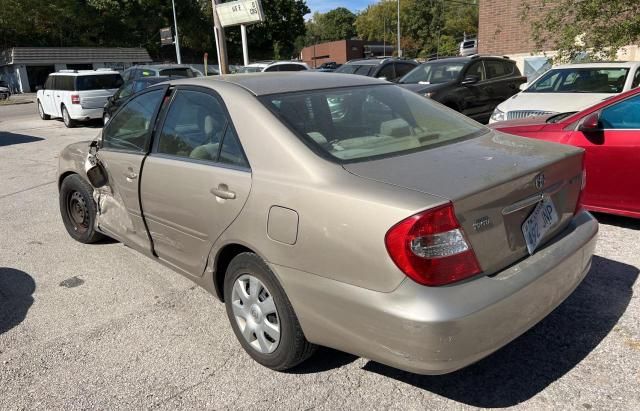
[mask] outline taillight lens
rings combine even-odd
[[[473,276],[481,272],[477,259],[458,222],[452,204],[448,204],[411,216],[392,227],[385,236],[385,245],[390,256],[396,265],[408,276],[420,284],[431,286],[436,286],[448,284]]]
[[[80,104],[80,96],[78,95],[71,95],[71,103],[74,104]]]

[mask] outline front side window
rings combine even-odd
[[[138,96],[129,101],[110,121],[103,133],[102,148],[137,152],[145,152],[148,150],[153,118],[164,94],[164,89],[159,89]]]
[[[464,66],[464,63],[431,62],[430,62],[416,67],[400,80],[400,83],[411,83],[434,84],[445,83],[457,79]]]
[[[220,142],[227,126],[227,120],[223,108],[215,97],[205,93],[188,90],[178,90],[172,102],[166,117],[158,143],[157,152],[163,154],[179,157],[207,161],[217,161],[219,152]]]
[[[362,86],[264,96],[260,100],[318,154],[338,162],[350,162],[398,155],[409,152],[423,150],[443,145],[485,133],[487,129],[459,114],[451,112],[413,92],[390,85]]]
[[[76,91],[113,89],[117,89],[123,85],[123,80],[120,74],[103,74],[99,75],[85,75],[76,77]]]
[[[577,68],[555,69],[549,70],[524,92],[530,92],[573,93],[619,93],[623,91],[625,82],[629,71],[628,68],[595,68]]]
[[[605,129],[640,129],[640,95],[635,95],[635,96],[627,99],[602,110],[600,117],[601,126]]]

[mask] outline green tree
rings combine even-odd
[[[532,29],[532,37],[538,51],[554,49],[559,53],[553,58],[560,62],[572,61],[586,52],[592,60],[605,60],[614,59],[621,47],[632,44],[640,40],[640,1],[634,0],[585,0],[581,1],[571,0],[542,0],[535,5],[529,4],[524,4],[521,15],[524,22],[530,22]]]

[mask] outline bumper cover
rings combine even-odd
[[[547,244],[533,255],[490,277],[483,277],[445,287],[424,287],[406,278],[394,292],[380,293],[280,266],[273,266],[293,306],[307,338],[311,342],[358,355],[404,370],[421,374],[442,374],[454,371],[479,360],[505,345],[532,327],[564,301],[580,283],[589,270],[599,224],[588,212],[582,212],[574,218],[570,225],[551,242]]]
[[[89,108],[73,107],[69,109],[69,113],[70,117],[74,120],[80,120],[95,119],[102,118],[104,110],[104,107],[96,108]]]

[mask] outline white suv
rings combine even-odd
[[[301,71],[310,70],[307,64],[303,62],[291,61],[264,61],[262,62],[256,62],[243,67],[237,72],[242,73],[265,72],[290,71]]]
[[[100,69],[96,70],[64,70],[50,74],[45,83],[44,87],[37,91],[37,106],[40,117],[44,120],[48,120],[53,117],[61,117],[66,127],[73,127],[77,121],[84,121],[92,119],[101,119],[103,115],[103,109],[109,97],[113,95],[123,83],[123,79],[118,72],[107,69]]]

